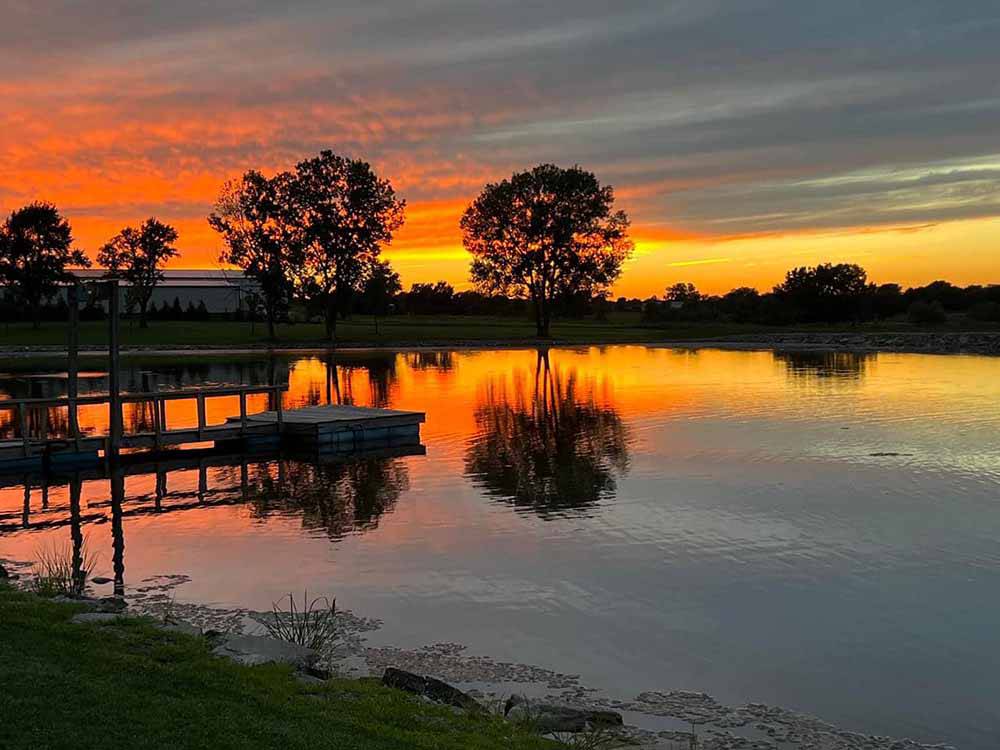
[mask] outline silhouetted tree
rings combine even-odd
[[[733,320],[740,323],[753,321],[759,317],[761,304],[761,295],[756,289],[749,287],[740,287],[732,290],[723,296],[720,301],[720,309]]]
[[[666,289],[664,298],[667,303],[680,307],[697,305],[702,301],[703,295],[699,292],[693,283],[676,283]]]
[[[55,206],[49,203],[35,202],[12,212],[0,228],[0,284],[5,286],[30,309],[33,328],[39,328],[42,304],[56,292],[60,285],[73,281],[73,276],[67,269],[71,266],[90,267],[90,261],[80,250],[72,248],[73,241],[70,225],[59,213]]]
[[[604,294],[621,273],[622,265],[634,247],[627,236],[629,221],[624,211],[613,211],[614,195],[611,186],[602,187],[594,175],[578,167],[565,169],[546,163],[501,182],[488,184],[480,195],[466,210],[461,220],[464,246],[472,254],[471,277],[479,290],[488,294],[511,295],[529,298],[533,303],[538,337],[549,336],[553,301],[582,293],[592,297]]]
[[[178,252],[171,244],[178,239],[178,233],[174,228],[151,217],[138,228],[126,227],[101,248],[98,254],[98,263],[107,269],[106,277],[122,279],[128,283],[126,295],[128,307],[138,306],[140,315],[140,328],[146,328],[148,305],[157,284],[163,280],[162,265]]]
[[[906,308],[906,303],[900,285],[892,283],[878,285],[872,292],[871,303],[873,314],[879,318],[890,318],[903,312]]]
[[[435,283],[416,283],[411,286],[410,291],[406,293],[406,312],[416,314],[448,314],[456,311],[455,292],[453,286],[444,281],[439,281]]]
[[[378,322],[380,317],[388,314],[394,297],[401,291],[402,287],[399,274],[395,272],[388,261],[376,261],[369,270],[362,291],[362,304],[366,312],[373,314],[377,335],[379,331]]]
[[[317,157],[300,162],[296,167],[294,185],[295,223],[305,232],[305,261],[299,277],[305,292],[319,297],[323,304],[328,339],[335,340],[337,313],[347,305],[354,292],[358,290],[368,271],[377,259],[382,246],[389,243],[404,220],[405,201],[397,197],[389,181],[378,177],[367,162],[343,157],[326,150]]]
[[[907,313],[908,319],[911,324],[918,326],[934,326],[942,324],[947,321],[947,316],[941,303],[935,300],[930,302],[918,299],[909,306]]]
[[[227,246],[220,256],[221,261],[238,267],[259,286],[261,303],[267,322],[269,339],[275,339],[275,323],[287,309],[293,290],[293,269],[301,267],[304,256],[304,234],[301,226],[294,221],[293,192],[294,176],[285,172],[268,179],[259,172],[250,170],[239,179],[226,183],[208,219],[210,226],[221,234]]]
[[[774,288],[774,296],[797,311],[798,317],[805,321],[834,322],[859,318],[861,307],[870,291],[865,270],[856,264],[827,264],[811,267],[802,267],[789,270],[783,283]]]

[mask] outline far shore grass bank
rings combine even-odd
[[[6,750],[49,748],[280,748],[356,750],[406,750],[414,748],[449,750],[542,750],[559,746],[491,715],[457,714],[447,708],[428,704],[371,680],[335,679],[307,687],[296,680],[287,666],[243,667],[212,656],[204,639],[159,631],[143,620],[125,619],[102,625],[70,624],[69,619],[83,608],[49,601],[0,583],[0,746]]]
[[[652,325],[644,323],[638,313],[613,312],[606,320],[584,319],[565,319],[552,322],[551,343],[564,344],[662,343],[675,341],[736,340],[748,336],[838,332],[863,333],[922,333],[945,334],[961,331],[1000,331],[1000,325],[977,323],[962,318],[934,328],[917,328],[901,320],[853,326],[843,324],[777,327],[719,322],[682,322]],[[338,324],[336,344],[338,348],[430,346],[507,346],[517,344],[538,345],[532,321],[519,318],[488,316],[399,316],[380,319],[377,329],[372,318],[357,316]],[[322,348],[330,346],[321,323],[279,324],[276,339],[269,340],[265,325],[231,321],[153,321],[143,330],[135,321],[123,320],[120,326],[122,345],[125,349],[154,349],[191,348],[195,349]],[[68,330],[64,323],[48,322],[36,331],[28,322],[0,324],[0,351],[65,348]],[[82,322],[79,341],[83,350],[104,347],[107,343],[107,323],[99,321]]]

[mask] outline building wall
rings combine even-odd
[[[173,305],[174,300],[178,299],[182,308],[186,310],[190,302],[196,307],[203,301],[209,313],[217,314],[237,312],[242,303],[240,289],[235,286],[220,287],[194,286],[165,286],[155,287],[149,304],[159,309],[163,306],[164,302],[169,306]],[[122,301],[124,310],[124,295]]]

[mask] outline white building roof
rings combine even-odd
[[[244,271],[237,269],[228,270],[214,269],[165,269],[163,281],[156,286],[209,287],[218,287],[246,285],[254,282],[245,277]],[[99,280],[106,273],[105,269],[97,268],[90,269],[72,269],[72,273],[77,277],[83,280]]]

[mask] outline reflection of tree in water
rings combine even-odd
[[[841,351],[776,351],[774,354],[775,360],[784,364],[788,373],[797,377],[859,380],[865,376],[869,365],[878,356],[874,353]]]
[[[362,403],[373,407],[384,408],[389,406],[392,386],[396,383],[398,376],[396,369],[396,355],[392,353],[373,352],[348,358],[328,356],[326,360],[326,403],[347,404],[352,405],[357,404],[357,396],[354,391],[354,373],[358,371],[366,371],[369,390],[368,398],[361,397]]]
[[[444,372],[450,372],[454,367],[454,356],[452,351],[414,351],[406,354],[406,361],[408,366],[414,370],[438,370]]]
[[[339,538],[350,532],[376,528],[380,517],[394,507],[399,497],[410,486],[407,465],[398,459],[363,458],[339,463],[320,464],[284,460],[259,464],[249,467],[245,497],[250,503],[255,517],[264,518],[274,515],[300,515],[306,528],[323,530],[332,538]]]
[[[614,409],[582,394],[575,372],[566,378],[550,369],[547,353],[540,353],[530,396],[522,385],[509,395],[502,384],[491,383],[475,412],[478,432],[466,453],[465,472],[490,495],[533,509],[541,515],[586,507],[614,496],[617,477],[628,471],[628,428]]]

